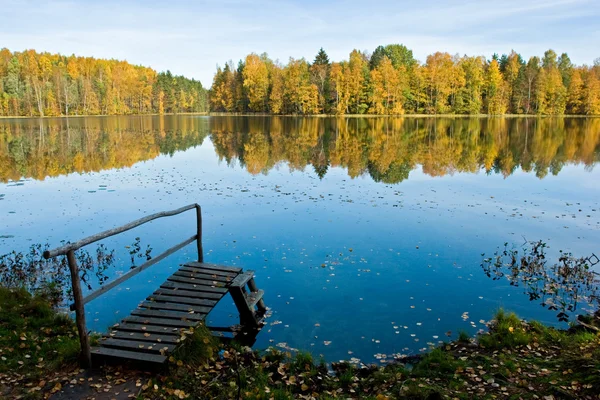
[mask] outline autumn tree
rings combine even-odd
[[[502,75],[500,71],[499,64],[496,60],[492,60],[487,67],[485,83],[486,81],[486,106],[488,114],[492,114],[494,115],[506,113],[506,102],[507,100],[506,85],[502,78]]]
[[[269,83],[269,74],[267,65],[264,59],[253,53],[246,57],[245,64],[243,71],[243,85],[246,89],[248,93],[249,107],[251,111],[267,111],[267,107]]]
[[[364,113],[368,106],[364,103],[365,95],[365,87],[366,79],[369,75],[368,63],[364,54],[357,50],[353,50],[350,54],[349,60],[346,72],[347,74],[348,103],[348,107],[351,113],[360,114]]]
[[[371,76],[373,88],[372,112],[376,114],[404,114],[402,93],[406,84],[405,69],[402,64],[399,69],[394,68],[390,59],[385,55],[372,72]]]
[[[427,113],[447,113],[451,111],[450,103],[451,97],[455,92],[461,82],[464,82],[464,76],[462,70],[456,66],[451,54],[438,52],[427,57],[424,73],[428,100],[426,106]]]
[[[459,61],[459,65],[462,69],[465,77],[465,84],[459,92],[454,110],[459,113],[474,114],[479,114],[482,109],[482,99],[485,81],[485,59],[482,57],[469,57],[465,56]]]

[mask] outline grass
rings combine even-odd
[[[61,370],[77,368],[77,360],[79,352],[79,343],[74,322],[66,316],[58,314],[51,307],[48,300],[42,296],[33,296],[23,289],[12,289],[0,288],[0,381],[10,381],[18,392],[28,393],[31,398],[44,386],[45,380],[51,373]]]
[[[600,336],[582,329],[557,330],[538,323],[521,321],[515,314],[499,310],[488,332],[473,339],[463,334],[458,340],[433,349],[412,365],[393,364],[382,367],[374,366],[359,368],[346,362],[333,364],[329,368],[321,362],[317,364],[310,353],[302,352],[293,354],[272,349],[261,352],[234,346],[217,356],[209,357],[197,368],[184,364],[170,371],[157,380],[158,390],[150,389],[143,394],[150,398],[173,398],[175,389],[191,398],[231,399],[240,397],[245,399],[340,398],[384,399],[493,398],[541,398],[552,395],[556,398],[597,398],[600,388]]]
[[[319,398],[323,399],[356,398],[376,400],[395,399],[484,398],[542,398],[547,395],[556,398],[597,398],[600,388],[600,335],[585,329],[556,330],[536,322],[525,322],[512,313],[499,310],[488,331],[473,338],[461,334],[457,341],[443,344],[424,355],[410,365],[398,363],[382,366],[359,367],[346,362],[327,365],[306,352],[291,353],[270,349],[258,351],[236,344],[226,346],[214,338],[204,325],[185,332],[184,344],[170,358],[167,369],[141,386],[143,398],[273,399]],[[77,371],[78,340],[74,323],[67,317],[56,313],[43,296],[32,296],[23,290],[0,289],[0,397],[42,398],[47,396],[69,375]]]

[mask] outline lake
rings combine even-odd
[[[366,362],[391,358],[394,354],[415,354],[463,330],[474,336],[501,306],[522,316],[557,325],[555,314],[530,301],[521,288],[487,278],[481,269],[482,253],[489,255],[506,242],[519,247],[526,241],[542,240],[550,246],[549,254],[556,256],[561,249],[582,257],[600,253],[600,172],[595,166],[600,160],[600,118],[401,118],[247,117],[182,115],[0,120],[0,254],[27,250],[32,243],[48,243],[55,248],[63,240],[73,241],[146,215],[196,202],[203,207],[205,261],[254,269],[258,286],[266,291],[265,302],[273,311],[255,345],[305,349],[330,361],[355,357]],[[100,331],[117,322],[167,278],[179,264],[196,258],[194,243],[90,303],[86,308],[89,329]],[[157,254],[195,233],[195,214],[186,213],[172,218],[158,220],[104,242],[117,251],[118,261],[111,277],[128,270],[131,264],[127,247],[138,237]],[[237,314],[232,301],[222,301],[209,320],[216,325],[237,323]]]

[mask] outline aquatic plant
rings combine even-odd
[[[549,264],[546,253],[547,244],[541,241],[525,243],[520,255],[518,248],[509,248],[508,242],[504,244],[504,248],[496,250],[492,257],[484,258],[481,264],[485,274],[495,280],[506,278],[512,286],[522,286],[531,301],[539,301],[542,306],[552,310],[556,310],[558,321],[567,322],[570,316],[581,304],[590,306],[592,311],[600,308],[600,286],[599,275],[589,268],[599,262],[597,256],[575,258],[571,253],[561,251],[557,263]]]
[[[6,288],[22,288],[33,294],[42,294],[51,301],[54,306],[61,304],[65,301],[65,295],[68,299],[72,299],[70,275],[66,257],[57,257],[46,260],[43,256],[43,252],[49,249],[49,244],[35,244],[30,246],[28,253],[14,251],[0,256],[0,286]],[[75,252],[79,268],[81,282],[91,291],[93,280],[101,286],[108,278],[106,272],[109,267],[113,266],[115,261],[114,250],[109,251],[104,244],[98,244],[94,254],[82,249]]]

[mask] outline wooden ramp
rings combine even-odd
[[[182,332],[201,324],[216,305],[224,296],[230,293],[240,314],[240,324],[245,327],[260,328],[266,309],[263,300],[263,291],[257,289],[254,280],[254,271],[243,271],[239,268],[196,262],[191,262],[183,265],[171,276],[129,316],[113,327],[99,342],[98,346],[90,348],[93,357],[108,357],[163,364],[179,344]]]

